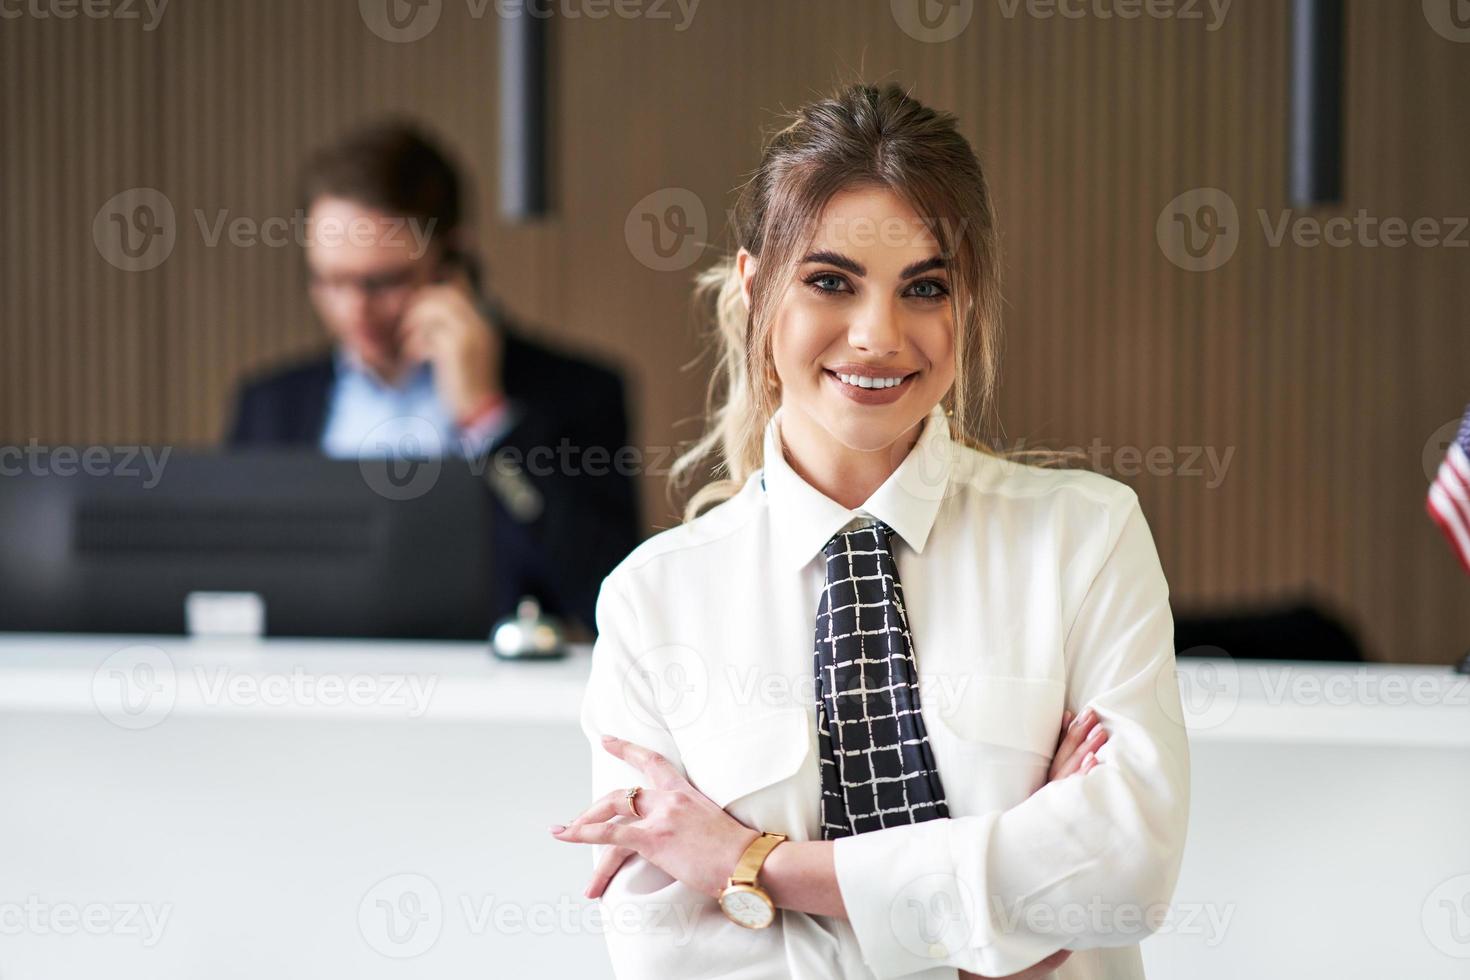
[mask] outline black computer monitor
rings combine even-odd
[[[463,459],[333,461],[309,452],[169,453],[156,470],[84,467],[72,451],[62,466],[54,448],[0,474],[0,630],[175,633],[185,632],[185,600],[191,592],[251,592],[263,597],[268,635],[429,638],[486,638],[493,623],[491,496],[481,474]]]

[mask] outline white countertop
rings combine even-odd
[[[23,634],[0,634],[0,711],[98,711],[125,727],[144,728],[171,713],[270,714],[443,721],[496,719],[575,724],[590,660],[590,646],[573,646],[567,658],[545,662],[506,662],[492,657],[483,643],[291,639],[231,640],[154,636]],[[1449,667],[1374,663],[1348,664],[1184,658],[1179,664],[1180,690],[1192,740],[1275,741],[1334,744],[1470,747],[1470,676],[1453,673]]]
[[[590,645],[574,645],[566,658],[539,662],[507,662],[492,656],[486,643],[305,639],[232,640],[158,636],[76,635],[0,633],[0,710],[117,712],[127,688],[133,688],[133,709],[139,708],[138,692],[151,690],[170,712],[191,713],[323,715],[441,720],[518,719],[575,724],[590,663]]]
[[[343,973],[365,980],[537,975],[610,978],[597,904],[582,898],[591,856],[548,837],[545,825],[578,814],[588,801],[589,752],[576,720],[590,658],[585,645],[561,662],[509,663],[492,658],[483,644],[286,640],[246,643],[166,637],[0,634],[0,860],[11,910],[34,900],[52,917],[0,943],[0,971],[6,978],[107,975],[115,980],[313,978]],[[1470,947],[1452,914],[1470,892],[1470,851],[1460,830],[1469,809],[1470,682],[1445,667],[1186,660],[1178,668],[1191,744],[1191,826],[1169,926],[1142,945],[1149,974],[1210,980],[1267,975],[1460,979]],[[114,917],[106,934],[61,934],[62,915],[97,908]],[[156,937],[122,914],[141,905],[161,917]],[[1302,935],[1350,940],[1303,944]]]

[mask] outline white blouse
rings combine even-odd
[[[600,747],[605,732],[657,750],[683,770],[692,784],[744,824],[799,840],[821,840],[813,665],[816,610],[825,579],[821,551],[831,535],[862,513],[891,525],[918,669],[922,712],[951,817],[842,838],[834,846],[836,872],[848,920],[779,909],[771,927],[752,931],[728,921],[715,903],[636,855],[614,876],[601,901],[613,967],[620,978],[955,978],[957,968],[996,977],[1022,970],[1064,946],[1076,951],[1055,974],[1067,980],[1143,977],[1138,943],[1164,921],[1184,847],[1189,797],[1189,755],[1176,678],[1168,587],[1135,492],[1104,475],[1006,462],[951,440],[943,411],[937,406],[902,464],[858,511],[850,511],[812,488],[792,470],[779,449],[779,411],[765,432],[764,465],[731,500],[638,546],[604,581],[597,608],[599,635],[580,719],[593,751],[593,797],[641,783],[641,774]],[[1095,708],[1110,737],[1091,772],[1046,784],[1064,710]]]

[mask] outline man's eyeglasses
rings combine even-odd
[[[309,288],[316,291],[338,293],[350,290],[362,293],[368,299],[375,299],[414,286],[418,277],[418,266],[409,266],[401,269],[361,276],[345,275],[325,275],[312,270],[307,271]]]

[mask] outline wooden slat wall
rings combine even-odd
[[[687,187],[704,201],[719,243],[730,190],[753,164],[770,110],[795,104],[845,78],[896,79],[959,116],[989,167],[1007,239],[1008,335],[1002,414],[1008,438],[1034,444],[1233,449],[1225,481],[1212,491],[1199,476],[1134,476],[1179,605],[1219,604],[1308,592],[1348,617],[1378,660],[1449,662],[1470,646],[1470,586],[1423,513],[1425,441],[1470,400],[1470,335],[1462,313],[1469,249],[1268,246],[1256,210],[1278,216],[1285,204],[1286,8],[1274,0],[1236,0],[1219,30],[1181,18],[1032,18],[1026,7],[976,0],[971,25],[952,42],[920,43],[896,28],[887,0],[702,0],[685,31],[672,20],[575,17],[557,25],[555,71],[558,217],[515,227],[495,221],[495,6],[444,0],[440,24],[422,41],[391,44],[368,31],[353,0],[174,0],[153,32],[134,21],[26,17],[0,22],[0,243],[0,440],[196,444],[217,439],[236,377],[318,344],[294,248],[205,246],[195,215],[290,216],[295,165],[309,148],[351,122],[388,110],[411,111],[448,136],[481,185],[484,246],[498,291],[550,337],[624,361],[635,384],[639,441],[653,447],[691,436],[705,377],[679,368],[698,354],[687,299],[691,272],[652,273],[629,252],[622,228],[632,204],[658,188]],[[1319,213],[1432,218],[1470,215],[1463,94],[1470,90],[1470,48],[1435,34],[1417,4],[1349,0],[1346,205]],[[91,241],[91,219],[105,199],[132,186],[157,187],[175,204],[179,243],[159,269],[127,274],[103,262]],[[1241,211],[1241,244],[1230,263],[1210,273],[1186,273],[1168,262],[1154,239],[1158,213],[1177,193],[1206,185],[1226,189]],[[646,483],[650,526],[670,523],[659,479]]]

